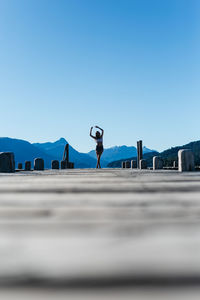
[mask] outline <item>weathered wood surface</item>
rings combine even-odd
[[[23,172],[12,174],[0,174],[0,298],[5,299],[27,299],[27,294],[29,299],[67,299],[124,299],[199,299],[200,269],[200,172],[180,173],[176,171],[160,170],[156,171],[142,170],[108,170],[62,170]]]

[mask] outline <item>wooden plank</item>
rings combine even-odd
[[[60,291],[58,285],[72,283],[76,285],[94,283],[118,286],[119,282],[132,289],[138,281],[145,286],[149,282],[153,281],[159,288],[161,292],[160,279],[167,283],[178,282],[185,282],[178,290],[179,295],[184,297],[183,286],[200,281],[200,173],[196,172],[188,173],[179,173],[175,171],[165,171],[111,170],[53,170],[41,172],[21,172],[14,174],[0,174],[0,282],[2,286],[9,283],[13,290],[16,285],[25,286],[36,279],[39,284],[55,285],[58,296]],[[127,288],[125,293],[121,297],[129,299],[136,289],[129,293]],[[120,299],[120,292],[109,295],[116,299]],[[139,297],[146,299],[144,294],[139,289]],[[42,298],[47,296],[45,290],[39,294]],[[81,295],[75,294],[78,300]],[[64,294],[69,294],[69,289]],[[195,292],[190,295],[195,297]]]

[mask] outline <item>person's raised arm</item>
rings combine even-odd
[[[102,132],[101,136],[103,137],[104,133],[104,130],[98,126],[95,126],[95,128],[97,128],[101,130]]]
[[[90,132],[90,137],[94,138],[95,140],[95,138],[92,134],[93,127],[91,127]]]

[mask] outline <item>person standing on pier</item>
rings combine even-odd
[[[101,156],[104,150],[103,147],[103,140],[104,130],[99,127],[100,126],[96,126],[94,127],[100,130],[101,130],[101,134],[99,131],[97,131],[95,136],[92,135],[92,134],[93,127],[91,127],[90,131],[90,135],[94,140],[95,138],[95,140],[97,144],[96,148],[97,162],[96,168],[101,168],[100,162]]]

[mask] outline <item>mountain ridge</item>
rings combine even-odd
[[[6,137],[0,137],[0,152],[13,152],[15,156],[16,167],[19,162],[25,163],[23,162],[27,161],[31,161],[33,167],[34,158],[40,157],[44,159],[45,168],[51,168],[51,161],[57,159],[62,161],[62,156],[64,151],[64,147],[67,142],[64,138],[62,138],[54,142],[38,143],[31,143],[25,140]],[[96,166],[96,160],[92,158],[87,154],[76,151],[73,147],[69,146],[69,156],[71,161],[75,162],[75,168],[92,168]]]
[[[40,157],[44,158],[45,166],[46,166],[50,167],[51,163],[51,160],[53,160],[53,157],[41,150],[36,147],[29,142],[24,140],[11,138],[7,137],[0,137],[0,152],[14,152],[16,165],[19,162],[31,161],[33,165],[34,158]]]
[[[155,155],[159,155],[163,160],[164,164],[165,167],[169,167],[173,166],[173,162],[176,161],[177,164],[178,162],[178,151],[182,149],[190,149],[194,154],[195,165],[200,165],[200,140],[196,140],[198,141],[193,141],[181,146],[177,146],[169,148],[159,153],[160,152],[155,152]],[[113,161],[108,164],[108,167],[114,168],[115,167],[119,168],[120,167],[123,160],[122,158],[121,160]],[[153,156],[154,153],[152,151],[151,155],[149,155],[147,159],[147,163],[148,167],[151,167],[152,165],[152,159],[154,155]],[[135,156],[125,159],[128,160],[132,160],[136,159],[136,156]]]
[[[60,139],[54,142],[34,143],[32,144],[34,145],[40,149],[45,150],[43,151],[47,152],[56,159],[60,161],[63,157],[64,148],[67,143],[67,139],[61,138]],[[87,153],[83,153],[79,152],[76,150],[69,144],[69,160],[75,163],[75,167],[78,168],[88,168],[95,167],[96,165],[96,160],[88,155]]]
[[[51,161],[55,159],[60,160],[61,162],[64,150],[64,146],[67,144],[67,140],[65,138],[61,138],[54,142],[35,143],[31,143],[25,140],[13,138],[5,137],[0,137],[0,152],[14,152],[16,164],[20,162],[24,163],[27,160],[31,161],[33,166],[34,158],[41,157],[45,160],[45,168],[51,168]],[[200,166],[200,140],[194,141],[181,146],[172,147],[163,151],[159,153],[144,146],[143,148],[145,157],[147,157],[149,166],[153,165],[152,164],[152,156],[157,155],[161,156],[164,162],[164,166],[172,166],[174,161],[178,162],[177,161],[178,157],[178,151],[181,149],[190,149],[193,151],[195,159],[195,164]],[[105,148],[102,157],[102,167],[121,167],[121,161],[126,160],[136,159],[137,153],[136,147],[123,145],[121,146],[116,146],[108,148]],[[70,145],[69,146],[69,157],[71,161],[75,162],[75,168],[94,168],[96,165],[96,154],[94,150],[87,153],[83,153],[79,152]],[[115,159],[116,157],[120,157],[120,155],[124,157],[119,159]],[[129,156],[129,153],[133,153],[134,154]]]
[[[61,161],[62,159],[65,145],[68,143],[66,139],[62,137],[54,142],[31,143],[25,140],[7,137],[0,137],[0,152],[10,151],[15,153],[16,166],[20,162],[24,163],[27,160],[31,161],[33,166],[34,159],[38,157],[43,157],[45,164],[45,168],[51,168],[51,161],[55,159]],[[88,153],[83,153],[79,152],[70,145],[69,146],[69,160],[75,162],[75,168],[92,168],[96,167],[96,153],[94,149]],[[117,156],[118,157],[123,157],[125,160],[130,154],[138,152],[134,146],[130,147],[124,145],[120,146],[116,146],[105,149],[102,158],[101,163],[102,167],[106,167],[111,160],[115,160]],[[151,151],[150,149],[146,148],[146,151]]]
[[[102,160],[103,160],[108,163],[109,163],[112,161],[123,159],[127,159],[129,158],[137,155],[137,150],[135,146],[129,146],[124,145],[120,146],[116,146],[108,148],[104,148],[104,151],[102,155]],[[144,146],[143,149],[144,154],[149,153],[156,150],[152,150]],[[89,155],[94,158],[96,157],[96,153],[95,150],[91,150],[93,151],[88,152],[88,156]]]

